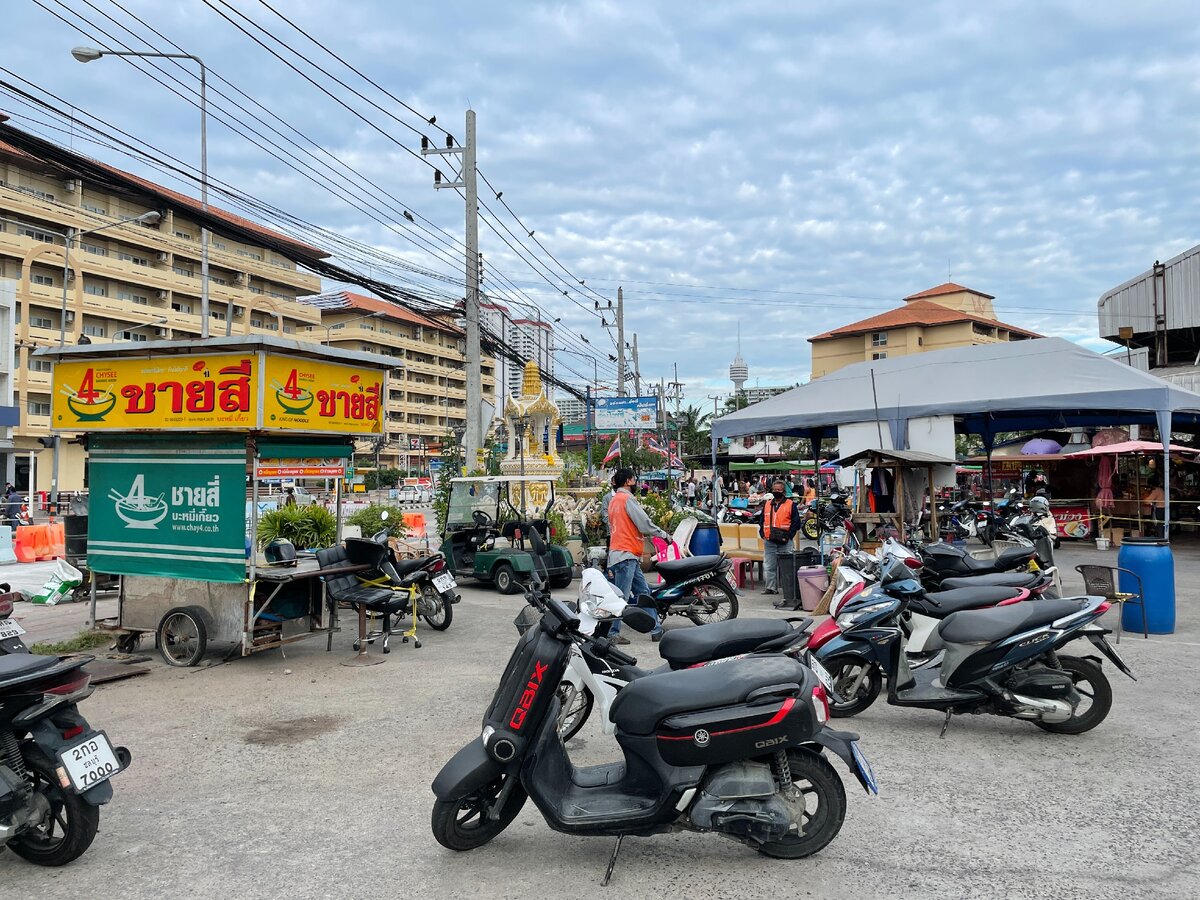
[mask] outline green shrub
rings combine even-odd
[[[299,549],[318,549],[332,546],[336,537],[336,518],[331,512],[315,503],[301,506],[285,506],[262,515],[258,522],[258,545],[260,549],[276,539],[288,539]]]
[[[403,530],[403,511],[400,507],[386,504],[377,504],[373,503],[358,511],[346,518],[343,524],[360,527],[363,537],[369,537],[382,530],[387,526],[393,534],[400,534]],[[389,517],[386,522],[382,519],[381,515],[386,510]]]

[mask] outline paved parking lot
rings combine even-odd
[[[450,755],[474,735],[517,634],[510,623],[522,601],[468,588],[446,633],[424,632],[420,651],[397,643],[384,665],[359,670],[338,665],[350,655],[350,633],[340,634],[330,655],[321,640],[207,669],[175,670],[156,665],[151,675],[102,687],[83,706],[89,720],[132,749],[135,766],[117,778],[115,800],[102,812],[101,833],[85,857],[62,870],[41,870],[0,852],[0,882],[11,897],[432,897],[729,897],[771,896],[854,897],[1158,898],[1200,896],[1197,686],[1200,681],[1200,553],[1178,548],[1180,631],[1163,638],[1124,637],[1119,648],[1140,678],[1136,685],[1105,666],[1114,687],[1114,712],[1100,728],[1079,738],[1047,734],[1027,723],[991,718],[955,718],[944,741],[938,739],[940,715],[878,704],[852,722],[881,782],[881,797],[868,799],[844,772],[850,806],[841,835],[816,858],[792,862],[770,860],[724,838],[687,833],[627,840],[611,886],[599,888],[611,845],[607,839],[565,837],[549,830],[531,803],[492,845],[465,855],[443,850],[430,836],[431,779]],[[590,762],[612,757],[615,745],[588,727],[575,752]],[[742,615],[772,615],[767,598],[748,593]],[[631,650],[653,659],[655,647],[638,635]],[[1064,568],[1100,554],[1068,550]]]

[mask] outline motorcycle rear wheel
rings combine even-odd
[[[877,668],[869,663],[857,657],[846,655],[841,655],[822,662],[832,678],[836,690],[844,698],[844,702],[836,703],[831,697],[829,703],[831,716],[839,718],[854,716],[870,707],[878,697],[882,689],[882,678]],[[854,697],[847,696],[851,687],[864,666],[868,667],[868,672]]]
[[[450,625],[453,618],[453,608],[451,604],[443,599],[437,590],[430,584],[426,584],[422,588],[423,595],[421,609],[428,609],[433,611],[428,614],[422,611],[421,616],[430,627],[436,630],[445,631]]]
[[[75,860],[90,847],[98,831],[99,809],[89,804],[78,795],[60,786],[54,765],[39,752],[23,752],[23,756],[34,786],[34,794],[42,796],[49,805],[50,813],[48,820],[39,826],[22,832],[6,844],[13,853],[35,864],[51,867],[62,866]]]
[[[1077,691],[1084,697],[1081,706],[1086,703],[1087,707],[1065,722],[1058,723],[1034,722],[1037,726],[1048,732],[1062,734],[1081,734],[1090,730],[1102,723],[1109,713],[1112,703],[1111,686],[1100,665],[1090,660],[1071,656],[1059,656],[1058,660],[1063,671],[1070,675]]]
[[[807,539],[812,540],[817,540],[820,535],[820,525],[818,520],[815,518],[807,518],[803,520],[801,527],[802,532]]]
[[[712,624],[736,618],[739,610],[738,600],[735,592],[723,580],[719,579],[695,587],[692,592],[696,602],[703,604],[700,608],[690,610],[686,613],[689,619],[696,625]]]
[[[470,795],[457,801],[436,801],[433,808],[431,825],[435,839],[443,846],[454,851],[465,851],[475,849],[488,843],[508,827],[524,805],[527,795],[521,784],[515,784],[497,818],[488,818],[487,808],[499,795],[510,775],[501,775],[491,783]]]
[[[824,756],[806,749],[788,750],[788,761],[794,785],[801,791],[805,809],[800,835],[789,835],[779,840],[758,845],[758,851],[770,857],[782,859],[797,859],[811,856],[826,847],[839,833],[845,818],[846,806],[846,795],[841,779]]]

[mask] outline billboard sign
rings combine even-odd
[[[642,397],[600,397],[593,400],[594,429],[599,430],[652,430],[658,427],[658,399],[655,395]]]

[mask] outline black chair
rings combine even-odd
[[[353,647],[362,657],[367,655],[366,647],[378,638],[382,638],[383,653],[390,652],[388,644],[391,633],[392,616],[405,610],[408,604],[407,595],[386,588],[362,584],[354,572],[344,572],[321,577],[330,603],[344,603],[356,609],[359,617],[359,636]],[[335,569],[356,565],[342,545],[319,550],[315,553],[320,569]],[[365,614],[369,611],[383,616],[383,626],[381,630],[368,632]]]

